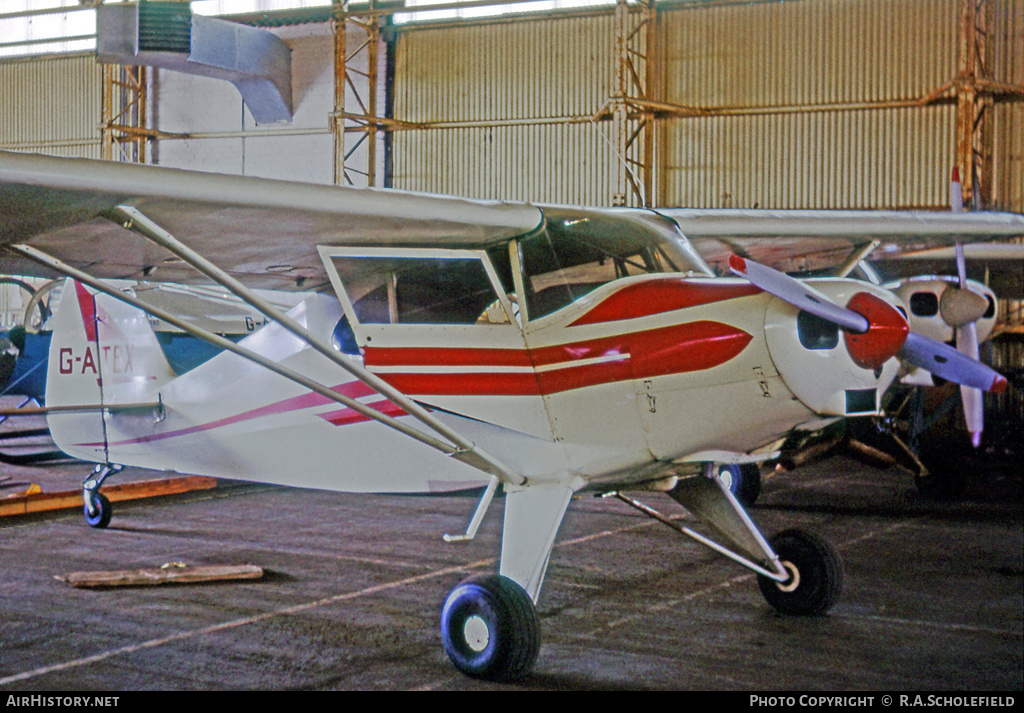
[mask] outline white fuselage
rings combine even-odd
[[[896,360],[876,372],[852,364],[841,337],[835,345],[808,349],[798,339],[795,309],[738,279],[695,279],[663,274],[630,277],[605,284],[567,306],[525,325],[383,325],[363,332],[362,356],[350,356],[531,481],[577,476],[591,483],[651,479],[661,466],[684,460],[718,460],[767,449],[796,425],[825,416],[878,413],[880,395],[896,375]],[[408,437],[227,351],[179,377],[159,365],[158,346],[132,309],[100,294],[96,299],[99,327],[89,332],[85,308],[63,305],[51,347],[48,404],[160,402],[160,410],[50,415],[55,441],[70,455],[88,460],[231,478],[344,491],[383,492],[429,492],[475,487],[487,482],[485,473],[422,446]],[[388,414],[407,419],[397,407],[274,323],[242,341],[242,345]],[[343,315],[335,299],[313,296],[290,313],[315,334],[330,335]],[[889,294],[852,280],[820,280],[814,286],[841,300],[863,289]],[[91,346],[96,355],[123,355],[118,364],[94,359],[76,362]]]

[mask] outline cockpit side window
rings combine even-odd
[[[475,324],[486,309],[497,300],[497,295],[480,259],[476,257],[351,257],[335,258],[334,263],[352,301],[356,319],[363,324]]]
[[[520,259],[523,271],[528,315],[533,320],[556,311],[604,284],[627,276],[678,270],[657,246],[637,239],[587,235],[568,220],[563,223],[550,224],[544,232],[519,241]]]

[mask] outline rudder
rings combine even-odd
[[[93,293],[80,283],[69,279],[65,283],[55,317],[49,356],[46,387],[46,407],[98,407],[82,413],[51,413],[48,418],[52,436],[59,446],[70,455],[91,460],[104,460],[106,447],[101,406],[113,406],[155,400],[156,391],[175,377],[145,313],[103,293]]]

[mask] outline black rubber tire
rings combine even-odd
[[[735,464],[721,464],[717,466],[719,474],[724,479],[729,490],[744,507],[750,507],[755,503],[761,492],[761,481],[760,468],[757,463],[739,465]]]
[[[756,462],[739,466],[741,473],[741,478],[739,486],[737,490],[736,496],[740,503],[747,507],[753,506],[760,495],[762,485],[760,467]]]
[[[444,649],[455,667],[468,676],[493,681],[508,682],[521,679],[531,671],[540,647],[540,625],[534,604],[523,588],[509,578],[494,574],[471,577],[460,583],[450,594],[443,609],[441,621],[441,632]],[[466,630],[469,623],[485,636],[474,636]]]
[[[841,593],[843,581],[843,565],[838,551],[826,540],[817,534],[797,529],[781,531],[771,539],[769,544],[787,569],[795,568],[798,576],[796,587],[789,590],[793,583],[779,583],[767,577],[759,576],[758,583],[763,595],[770,605],[782,614],[812,616],[824,614],[834,606]]]
[[[90,515],[88,506],[83,506],[84,517],[88,525],[94,528],[101,529],[107,527],[111,521],[113,509],[109,499],[101,493],[96,492],[92,494],[93,503],[96,511],[94,515]]]

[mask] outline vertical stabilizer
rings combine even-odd
[[[64,286],[54,324],[47,371],[46,407],[97,407],[80,413],[50,413],[48,420],[54,440],[68,455],[93,460],[105,458],[106,447],[103,414],[98,407],[119,405],[155,400],[158,389],[175,377],[145,313],[104,294],[94,294],[78,282],[68,280]]]

